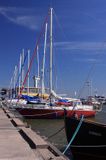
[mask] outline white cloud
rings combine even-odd
[[[77,58],[75,59],[74,60],[74,61],[79,62],[91,63],[95,64],[93,63],[101,63],[102,61],[102,60],[95,58]]]
[[[56,42],[55,45],[57,47],[64,50],[76,50],[91,51],[95,51],[106,50],[106,42]]]
[[[27,27],[28,28],[32,30],[38,30],[41,19],[40,16],[36,16],[34,12],[33,14],[33,8],[32,10],[27,8],[28,9],[24,8],[9,7],[5,8],[7,7],[0,7],[0,14],[1,14],[10,21],[21,26]]]

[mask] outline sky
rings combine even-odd
[[[23,47],[26,53],[29,48],[32,55],[36,46],[37,41],[39,37],[44,20],[48,13],[49,8],[52,7],[53,9],[53,64],[54,68],[53,79],[54,80],[53,85],[57,93],[66,94],[70,96],[77,96],[75,97],[84,96],[90,94],[106,95],[106,31],[106,0],[44,0],[46,1],[40,0],[0,0],[0,74],[0,87],[9,87],[11,78],[13,74],[15,65],[19,65],[19,57],[22,52]],[[42,49],[41,53],[43,53],[43,40],[42,38],[41,47]],[[31,76],[36,69],[32,66]],[[46,61],[49,61],[49,54],[47,53]],[[49,39],[49,32],[48,34],[47,39]]]

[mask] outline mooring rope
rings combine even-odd
[[[67,150],[68,150],[70,146],[77,134],[82,124],[84,117],[84,116],[83,114],[78,125],[71,139],[66,148],[63,152],[63,154],[65,154]]]
[[[47,136],[47,140],[53,137],[62,131],[65,127],[64,125],[62,128],[61,128],[57,131],[48,137]]]

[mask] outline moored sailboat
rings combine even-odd
[[[59,106],[55,106],[57,105],[50,106],[50,103],[46,103],[44,104],[40,103],[35,105],[29,106],[30,105],[20,106],[22,107],[18,106],[15,107],[18,112],[26,118],[63,118],[64,116],[64,108],[67,112],[67,116],[72,118],[73,114],[77,117],[81,117],[81,115],[84,115],[86,117],[91,117],[95,116],[96,112],[92,107],[94,106],[81,105],[83,104],[81,102],[77,100],[78,101],[73,100],[75,101],[72,101],[72,106],[64,106],[66,105]]]

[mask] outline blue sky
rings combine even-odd
[[[92,81],[92,95],[97,90],[99,94],[106,95],[106,88],[105,84],[106,78],[106,0],[51,0],[53,1],[47,0],[44,1],[38,0],[0,0],[0,74],[1,72],[0,81],[0,87],[9,86],[10,80],[14,70],[14,66],[19,63],[19,56],[23,48],[25,49],[25,53],[30,48],[32,55],[41,29],[41,27],[46,16],[51,3],[54,10],[53,27],[53,40],[54,44],[53,53],[53,57],[55,69],[56,79],[54,78],[55,82],[54,84],[55,88],[58,93],[65,93],[69,95],[69,96],[73,96],[75,91],[76,91],[78,97],[80,90],[82,95],[87,94],[88,92],[88,87],[86,84],[82,93],[81,87],[83,88],[85,81]]]

